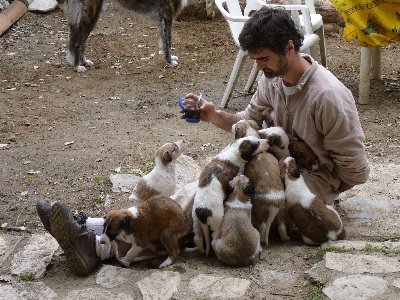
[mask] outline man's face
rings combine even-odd
[[[262,70],[266,78],[271,78],[281,76],[287,73],[289,68],[289,63],[286,55],[280,55],[273,52],[268,49],[263,49],[255,51],[249,51],[250,57],[256,61],[259,70]]]

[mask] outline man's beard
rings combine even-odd
[[[279,59],[278,62],[278,66],[276,71],[273,70],[268,68],[263,69],[263,72],[266,78],[272,78],[277,77],[283,75],[287,73],[289,68],[289,64],[287,59],[286,56],[282,55]]]

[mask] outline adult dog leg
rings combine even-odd
[[[88,37],[95,26],[99,17],[103,3],[103,0],[68,0],[67,5],[67,16],[70,29],[70,35],[67,53],[67,62],[74,66],[77,72],[82,72],[86,71],[85,66],[91,66],[94,64],[89,60],[87,60],[84,54],[85,46]]]
[[[207,18],[211,20],[213,18],[215,14],[214,10],[215,6],[215,0],[206,0],[206,4]]]
[[[160,19],[160,46],[161,50],[164,54],[165,58],[166,61],[169,66],[174,67],[178,65],[178,57],[176,56],[172,56],[171,52],[172,42],[172,21],[173,21],[172,17],[163,15]]]

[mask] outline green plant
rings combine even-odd
[[[44,45],[49,43],[45,40],[47,39],[45,39],[41,37],[41,38],[38,39],[37,44],[43,44]]]
[[[322,291],[325,286],[327,282],[321,282],[317,280],[310,278],[307,280],[313,287],[314,288],[307,292],[305,299],[308,300],[322,300],[323,298],[323,291]]]
[[[372,246],[371,244],[367,244],[360,250],[367,253],[382,253],[388,255],[400,255],[400,249],[393,249],[393,247],[390,243],[388,246],[382,246],[380,247],[376,246]]]
[[[93,180],[95,183],[99,184],[103,183],[101,184],[107,185],[111,183],[111,180],[107,177],[94,177]]]
[[[143,170],[144,174],[148,174],[149,173],[154,169],[155,165],[155,157],[153,156],[151,156],[147,161]]]
[[[101,196],[98,194],[94,194],[92,197],[93,202],[97,203],[101,203],[103,201]]]
[[[24,198],[19,198],[19,197],[15,200],[22,203],[24,203],[28,202],[28,200]]]
[[[134,171],[130,172],[127,172],[130,174],[141,177],[143,175],[141,171]]]
[[[373,137],[366,136],[365,138],[365,142],[372,142],[373,141]]]
[[[35,274],[31,273],[21,273],[19,276],[21,280],[27,281],[31,281],[35,279]]]
[[[315,260],[319,261],[323,259],[324,255],[328,252],[343,253],[347,252],[350,250],[343,248],[345,247],[339,247],[329,246],[319,250],[316,254],[311,254],[307,257],[311,260]]]
[[[32,180],[36,177],[35,176],[31,174],[27,174],[27,178],[31,180]]]
[[[66,185],[68,186],[72,186],[74,184],[74,180],[73,179],[69,179],[66,181]]]

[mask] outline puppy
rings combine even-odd
[[[288,134],[280,127],[268,127],[270,128],[263,129],[259,131],[260,137],[269,139],[270,143],[270,152],[275,155],[278,161],[285,157],[291,156],[291,157],[295,158],[297,164],[300,167],[306,168],[312,171],[316,171],[319,167],[318,158],[309,145],[303,141],[297,138],[292,135]]]
[[[282,241],[287,241],[290,239],[287,233],[285,221],[285,196],[284,187],[280,176],[280,172],[278,160],[270,153],[265,152],[255,155],[250,161],[246,163],[244,170],[244,174],[249,178],[250,182],[254,185],[255,191],[252,201],[253,207],[252,212],[253,222],[259,229],[262,242],[268,245],[268,238],[272,222],[276,218],[280,235]]]
[[[220,225],[224,214],[223,202],[226,198],[226,193],[228,184],[238,173],[242,174],[245,163],[251,159],[253,155],[267,150],[269,146],[267,140],[263,140],[252,137],[244,137],[230,144],[215,157],[202,171],[200,175],[199,182],[194,201],[192,213],[195,245],[200,253],[204,253],[203,240],[203,235],[206,243],[206,255],[208,256],[210,248],[210,242],[209,229],[211,229],[213,240],[219,238]]]
[[[319,167],[318,162],[318,158],[309,145],[302,140],[291,135],[288,135],[289,139],[289,144],[288,148],[290,156],[294,158],[298,166],[306,168],[311,171],[316,171]]]
[[[244,170],[244,174],[249,178],[255,189],[255,193],[252,200],[253,209],[252,210],[252,220],[255,226],[259,228],[262,242],[268,245],[268,236],[272,222],[277,216],[278,228],[282,241],[289,241],[284,220],[285,210],[285,203],[284,188],[280,176],[278,161],[271,153],[263,152],[254,156],[250,161],[246,163]],[[232,130],[235,134],[235,139],[247,136],[254,136],[259,137],[259,127],[254,120],[241,120],[232,126]],[[270,146],[278,142],[273,139],[273,143],[270,143]],[[263,137],[267,137],[266,132]]]
[[[248,266],[255,263],[260,257],[262,250],[260,242],[260,234],[253,226],[251,222],[251,213],[252,205],[249,198],[253,194],[254,190],[248,178],[243,175],[239,175],[229,182],[228,187],[228,198],[224,204],[225,208],[221,228],[220,239],[213,240],[211,244],[215,252],[218,259],[230,265],[237,266]]]
[[[240,120],[232,126],[232,132],[233,132],[235,136],[235,140],[248,136],[253,136],[259,138],[259,136],[258,132],[260,128],[254,120]]]
[[[303,177],[300,173],[294,158],[288,157],[279,161],[280,165],[281,177],[285,184],[286,207],[290,218],[299,230],[302,236],[304,243],[311,245],[317,245],[331,240],[344,239],[345,233],[342,222],[338,213],[330,206],[325,204],[323,200],[319,198],[311,192],[305,183]]]
[[[98,21],[101,9],[103,4],[103,0],[67,0],[66,11],[70,33],[69,42],[67,52],[67,62],[74,66],[77,72],[82,72],[86,71],[85,66],[92,66],[93,62],[87,59],[84,54],[85,47],[87,39]],[[153,17],[159,18],[160,47],[164,55],[168,66],[174,66],[178,65],[178,57],[171,55],[171,33],[173,21],[186,4],[187,0],[118,0],[119,3],[127,9]]]
[[[138,255],[143,249],[148,248],[157,253],[157,249],[152,242],[154,240],[159,240],[165,248],[168,254],[168,258],[158,267],[161,268],[167,267],[175,262],[180,253],[179,247],[181,240],[191,232],[192,222],[190,218],[186,216],[181,207],[174,201],[169,198],[159,195],[148,199],[144,202],[125,210],[113,210],[109,212],[105,218],[103,233],[100,238],[100,243],[105,244],[110,243],[120,236],[124,240],[132,244],[131,249],[120,260],[125,265],[129,265],[130,262],[134,262]]]
[[[286,157],[290,156],[289,149],[289,140],[288,136],[282,127],[271,127],[259,130],[259,134],[260,138],[268,139],[270,147],[268,151],[276,157],[278,161]]]
[[[138,200],[143,201],[155,195],[159,194],[166,197],[169,197],[175,193],[177,181],[175,170],[176,160],[186,149],[185,141],[181,140],[179,141],[165,144],[157,149],[155,157],[155,166],[153,170],[141,178],[138,182],[128,200],[136,201]]]

